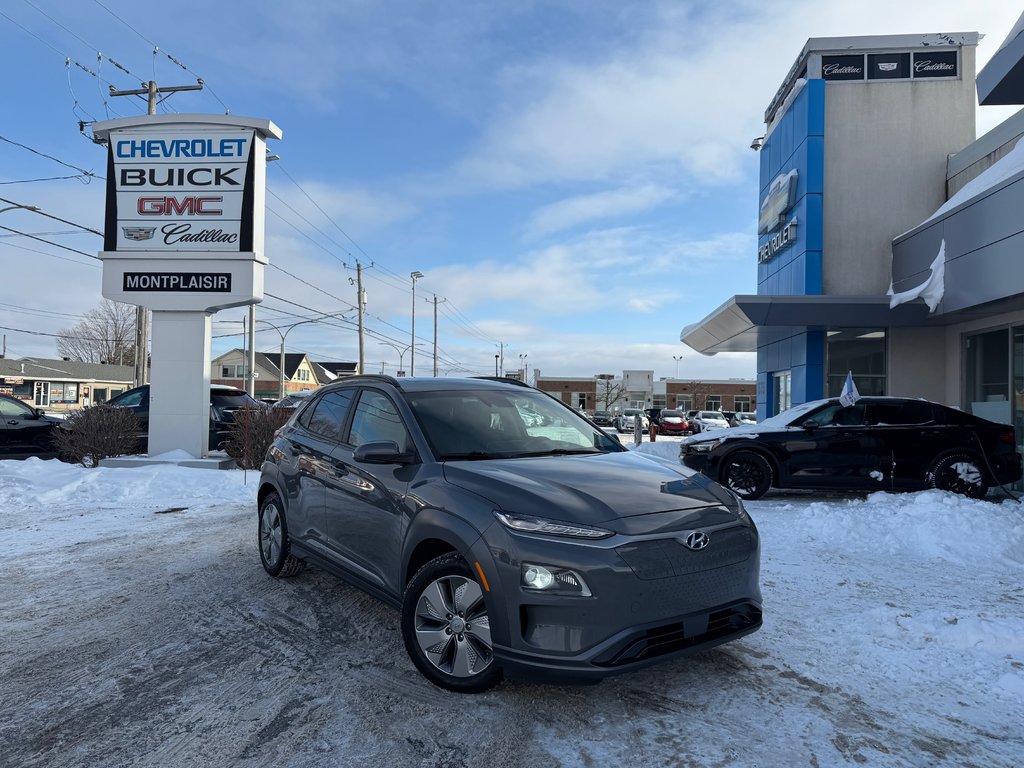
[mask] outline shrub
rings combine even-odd
[[[234,422],[230,428],[228,438],[224,445],[224,450],[242,469],[259,469],[278,429],[286,423],[293,411],[268,408],[250,408],[240,409],[234,412]]]
[[[54,444],[62,460],[90,467],[97,467],[101,459],[139,452],[139,435],[141,426],[137,416],[130,409],[104,405],[99,405],[70,413],[60,427],[54,431]]]

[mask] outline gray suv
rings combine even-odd
[[[565,681],[590,681],[710,647],[756,631],[762,624],[758,532],[737,497],[705,477],[675,463],[633,452],[561,402],[525,384],[505,379],[430,379],[353,376],[321,389],[303,403],[279,431],[263,465],[258,496],[258,545],[264,569],[273,577],[295,576],[308,562],[332,572],[399,609],[404,644],[416,668],[435,685],[457,692],[480,692],[497,684],[505,674]]]

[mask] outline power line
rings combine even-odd
[[[359,244],[344,230],[337,223],[306,191],[285,169],[279,162],[277,165],[279,169],[325,217],[328,221],[364,255],[367,259],[371,258]]]
[[[348,257],[353,255],[320,229],[286,202],[268,186],[266,191],[270,194],[292,212],[326,239],[344,252]],[[327,251],[334,258],[345,266],[345,262],[340,259],[335,255]]]
[[[11,200],[0,197],[0,202],[2,202],[22,208],[36,214],[76,227],[80,229],[97,235],[103,238],[103,233],[97,230],[93,229],[45,212],[38,208],[24,205]]]
[[[0,225],[0,230],[6,231],[32,239],[69,251],[100,261],[98,256],[91,254],[38,237],[34,235]]]
[[[83,175],[79,174],[77,175],[50,177],[0,182],[0,185],[14,185],[57,180],[80,179],[84,179]],[[89,183],[87,179],[85,183]]]
[[[97,5],[146,42],[153,47],[153,79],[156,80],[156,58],[161,47],[154,41],[147,37],[123,18],[98,0],[93,0]],[[185,71],[190,73],[206,86],[206,90],[219,102],[224,109],[226,114],[230,114],[230,109],[210,87],[206,80],[193,71],[180,60],[167,51],[162,51],[167,59]]]
[[[30,0],[23,1],[42,15],[69,34],[81,42],[88,48],[96,52],[98,61],[105,59],[131,77],[141,80],[141,78],[133,73],[124,66],[108,56],[104,56],[97,47],[90,43],[56,19],[51,16],[36,5]]]
[[[64,161],[47,153],[37,150],[29,146],[0,135],[0,141],[8,143],[53,161],[64,166],[77,171],[83,176],[97,178],[101,179],[105,178],[96,174]]]
[[[13,243],[3,243],[5,247],[18,249],[42,255],[53,258],[67,261],[74,264],[93,267],[97,268],[101,268],[101,264],[91,262],[87,263],[74,259],[21,245]]]

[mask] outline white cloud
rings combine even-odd
[[[537,209],[530,216],[527,223],[527,236],[531,238],[540,237],[590,221],[621,219],[624,215],[642,212],[658,206],[674,197],[676,193],[667,187],[653,184],[621,188],[593,194],[574,196]]]

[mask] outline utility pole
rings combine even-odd
[[[425,277],[421,271],[414,271],[409,274],[412,281],[412,301],[411,324],[410,362],[410,376],[414,376],[415,366],[415,346],[416,342],[415,335],[415,308],[416,280]]]
[[[357,260],[357,293],[358,327],[358,371],[361,375],[364,371],[364,313],[366,302],[366,297],[362,285],[362,269],[361,265]]]
[[[433,317],[434,321],[433,336],[433,375],[436,379],[438,375],[438,306],[439,300],[435,293],[433,297]],[[441,303],[445,302],[448,299],[441,299]]]
[[[148,341],[150,332],[149,325],[150,317],[148,309],[142,306],[136,306],[135,361],[135,385],[140,386],[148,381]],[[170,93],[182,91],[203,90],[203,80],[199,78],[196,85],[188,86],[176,86],[159,88],[154,80],[149,81],[143,89],[123,90],[117,90],[111,84],[109,91],[111,97],[134,95],[146,95],[148,104],[147,115],[156,115],[157,95],[161,93]]]

